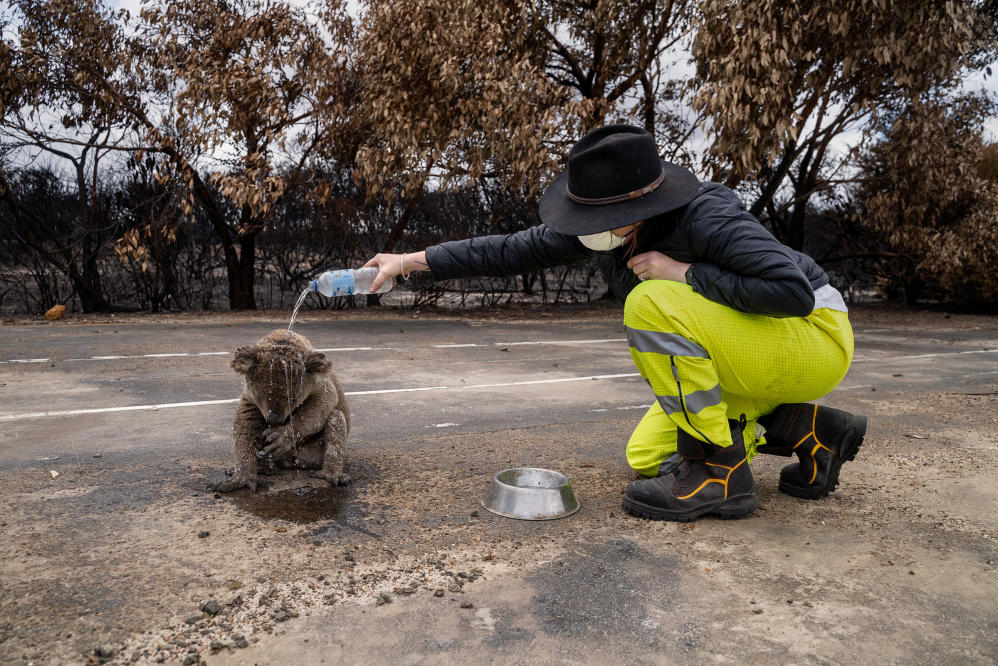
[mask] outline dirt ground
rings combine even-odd
[[[232,403],[177,407],[183,399],[207,402],[239,394],[226,357],[138,358],[144,350],[229,349],[287,321],[287,313],[99,317],[52,323],[7,319],[0,340],[0,664],[121,663],[637,663],[996,663],[998,657],[998,318],[927,311],[853,310],[857,359],[842,386],[821,402],[868,415],[870,430],[855,462],[845,465],[838,490],[819,502],[796,499],[777,492],[779,470],[789,459],[762,455],[751,464],[762,507],[748,519],[678,524],[638,520],[620,510],[620,493],[634,476],[623,459],[623,445],[641,414],[644,384],[628,376],[626,346],[606,342],[621,335],[619,308],[603,304],[548,312],[528,309],[451,314],[396,312],[309,313],[297,329],[316,343],[336,325],[336,346],[380,350],[377,364],[353,354],[335,364],[351,398],[356,426],[347,452],[354,483],[342,489],[287,472],[263,492],[219,495],[204,490],[231,461]],[[538,522],[504,520],[479,506],[492,473],[511,466],[547,466],[567,473],[583,508],[569,519]],[[569,382],[559,395],[539,383],[514,385],[516,377],[568,372],[593,380]],[[458,387],[467,380],[473,390],[360,395],[389,386]],[[125,395],[149,409],[71,415],[55,412],[125,403]]]

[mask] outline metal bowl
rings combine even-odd
[[[494,475],[482,505],[486,510],[501,516],[525,520],[547,520],[565,517],[575,513],[579,508],[570,483],[566,476],[558,472],[540,468],[511,468],[499,472]]]

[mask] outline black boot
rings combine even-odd
[[[758,419],[766,429],[767,444],[759,447],[758,452],[789,456],[796,452],[799,461],[782,468],[778,489],[782,492],[796,497],[816,499],[826,496],[837,486],[840,467],[846,461],[853,460],[865,436],[867,418],[837,409],[805,403],[780,405],[772,414]]]
[[[633,515],[645,518],[686,522],[707,514],[717,515],[723,518],[736,518],[755,512],[758,504],[751,473],[748,467],[742,434],[743,423],[730,420],[733,444],[725,448],[702,442],[680,430],[678,434],[678,452],[684,459],[675,470],[657,477],[630,482],[623,499],[623,509]]]

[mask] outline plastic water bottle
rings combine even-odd
[[[376,267],[357,269],[347,269],[324,272],[316,279],[309,282],[309,291],[318,292],[328,297],[350,296],[356,294],[368,294],[373,293],[370,288],[372,283],[379,271]],[[393,281],[388,279],[376,293],[384,293],[390,291],[393,286]]]

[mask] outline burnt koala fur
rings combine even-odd
[[[244,387],[234,421],[233,430],[236,466],[230,478],[214,485],[213,490],[224,492],[246,487],[255,492],[258,485],[263,485],[257,474],[274,474],[274,468],[316,470],[311,476],[325,479],[334,485],[345,485],[351,480],[345,471],[344,446],[350,429],[350,414],[343,390],[326,357],[315,350],[304,336],[285,330],[275,330],[253,345],[237,349],[230,366],[244,376]]]

